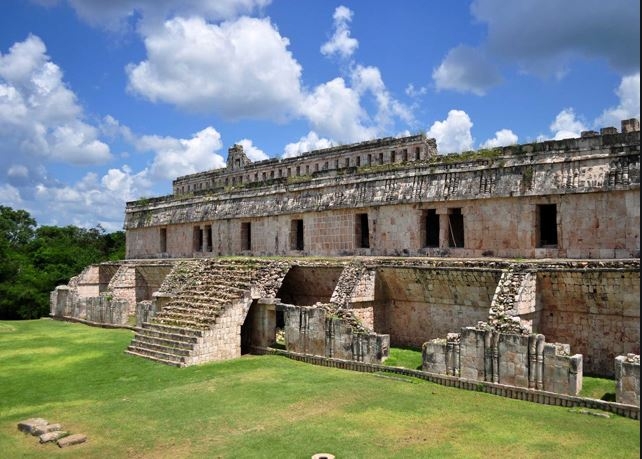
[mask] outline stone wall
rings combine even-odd
[[[340,175],[315,177],[296,183],[266,183],[257,187],[225,189],[205,194],[179,195],[128,203],[126,211],[127,257],[136,258],[242,254],[253,255],[412,255],[422,254],[473,257],[490,256],[532,258],[639,258],[640,243],[639,168],[639,136],[636,132],[509,147],[490,154],[449,156],[429,161],[412,162],[384,168],[365,167]],[[460,239],[451,240],[453,224],[462,227]],[[295,245],[296,231],[302,231],[303,248]],[[434,211],[433,228],[427,229],[426,217]],[[427,240],[431,231],[435,232],[435,240]],[[367,241],[358,235],[367,232]]]
[[[425,160],[436,155],[436,143],[434,139],[428,139],[423,134],[399,138],[388,138],[362,142],[356,145],[333,147],[303,154],[297,157],[267,160],[256,163],[252,163],[243,152],[243,146],[235,145],[228,150],[227,168],[193,174],[177,178],[173,183],[173,191],[175,195],[240,186],[259,186],[267,183],[309,180],[314,177],[327,175],[334,176],[359,167],[367,167],[387,165]]]
[[[217,318],[216,323],[213,328],[203,331],[202,338],[199,338],[188,359],[186,359],[186,365],[194,365],[207,362],[225,360],[237,358],[241,356],[241,327],[245,320],[252,303],[251,297],[249,295],[241,299],[233,302],[230,306],[226,307],[223,313]]]
[[[628,355],[618,356],[615,359],[616,396],[617,403],[640,406],[640,355],[629,354]]]
[[[380,255],[391,256],[428,254],[437,256],[468,257],[490,256],[529,258],[627,258],[639,256],[639,190],[629,191],[552,195],[539,197],[489,198],[474,200],[451,200],[447,202],[432,201],[428,203],[379,205],[371,207],[352,207],[348,209],[332,209],[272,216],[236,217],[220,220],[210,217],[196,223],[159,224],[166,230],[166,252],[161,252],[160,229],[153,226],[127,229],[128,258],[145,258],[165,256],[182,257],[243,254],[248,255]],[[555,205],[557,214],[556,221],[557,243],[545,248],[538,243],[538,210],[540,205]],[[451,209],[459,209],[463,217],[463,245],[454,246],[449,241],[448,216]],[[425,212],[434,210],[440,218],[440,242],[430,247],[425,240]],[[193,245],[194,228],[201,232],[204,226],[211,227],[213,242],[210,251]],[[292,220],[303,220],[304,250],[293,250],[292,245]],[[356,236],[359,214],[367,214],[369,236],[368,247],[362,247]],[[244,247],[240,236],[243,224],[251,225],[251,243]],[[340,190],[328,190],[333,198]]]
[[[486,381],[512,386],[543,390],[563,394],[576,395],[581,391],[583,371],[581,354],[570,355],[570,348],[566,345],[545,343],[544,335],[521,335],[502,333],[491,330],[482,330],[471,327],[462,328],[460,336],[450,336],[446,339],[438,339],[427,342],[423,345],[423,370],[427,372],[452,375],[471,380]]]
[[[75,291],[66,286],[58,286],[50,295],[50,316],[63,319],[74,319],[99,324],[104,324],[120,326],[124,326],[128,324],[129,314],[129,305],[127,301],[121,299],[113,298],[108,295],[102,295],[95,297],[78,297]]]
[[[150,305],[137,307],[139,302],[151,302],[153,293],[158,290],[166,275],[171,271],[174,261],[159,262],[147,261],[142,263],[126,262],[108,262],[89,266],[80,274],[72,278],[67,286],[59,286],[50,294],[50,315],[54,317],[66,317],[113,325],[127,325],[130,319],[141,313],[151,317],[157,309]]]
[[[346,319],[347,311],[340,311],[318,305],[314,307],[299,306],[280,304],[284,312],[286,349],[292,352],[373,363],[379,363],[387,358],[390,344],[388,336],[374,333],[358,325],[358,320],[352,319],[352,321]]]
[[[443,336],[452,331],[487,319],[490,306],[501,272],[493,269],[443,269],[397,266],[399,267],[378,267],[377,272],[377,292],[374,307],[374,330],[380,333],[389,334],[392,346],[407,346],[420,348],[427,340]]]
[[[583,269],[563,270],[543,269],[537,273],[537,289],[538,307],[541,311],[537,331],[547,336],[549,340],[568,343],[575,351],[584,355],[584,371],[588,374],[612,377],[614,373],[613,362],[616,356],[629,353],[640,354],[640,276],[639,267],[634,266],[618,268],[617,263],[601,269],[587,266]]]

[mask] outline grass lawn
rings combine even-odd
[[[74,458],[306,458],[323,451],[339,458],[396,458],[439,457],[485,458],[495,457],[546,458],[581,457],[638,458],[640,450],[640,422],[616,416],[605,418],[575,413],[567,408],[542,405],[441,386],[411,378],[400,379],[313,366],[278,356],[245,356],[237,360],[179,369],[123,354],[133,335],[131,331],[103,329],[43,319],[23,322],[0,322],[0,458]],[[40,445],[37,439],[17,431],[17,423],[33,416],[60,423],[71,432],[87,434],[88,443],[63,449],[51,444]]]

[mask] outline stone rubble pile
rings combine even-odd
[[[341,307],[348,307],[355,286],[360,278],[366,270],[365,266],[360,262],[354,262],[345,266],[343,270],[332,295],[331,302]]]
[[[55,442],[61,448],[83,443],[87,440],[87,436],[83,434],[72,434],[62,428],[61,424],[55,423],[50,423],[46,420],[42,418],[32,418],[19,422],[17,426],[20,431],[39,438],[40,443],[46,443]]]
[[[341,320],[353,329],[354,332],[358,334],[361,333],[368,334],[373,332],[362,324],[360,320],[355,316],[351,310],[342,308],[332,303],[322,303],[318,302],[313,307],[321,309],[326,312],[326,317],[334,317]]]
[[[525,335],[530,334],[531,330],[522,324],[520,318],[514,308],[520,292],[520,287],[524,282],[524,278],[530,274],[520,270],[520,266],[516,265],[511,269],[516,270],[505,278],[501,279],[492,303],[487,321],[479,321],[476,327],[481,330],[495,330],[503,333]]]

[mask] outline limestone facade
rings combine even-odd
[[[263,170],[278,170],[284,160],[269,160],[258,163],[240,162],[235,166],[179,178],[175,183],[173,195],[127,203],[126,213],[127,257],[132,258],[183,257],[233,255],[325,255],[422,255],[460,257],[578,258],[638,258],[640,245],[639,164],[640,134],[627,120],[622,133],[608,131],[580,138],[513,146],[458,155],[435,156],[431,140],[416,136],[382,143],[376,147],[387,153],[382,164],[364,164],[305,173],[305,167],[287,177],[270,179],[271,173],[256,181],[238,181],[226,186],[195,186],[198,181],[205,183],[230,180],[240,174],[263,177]],[[365,143],[314,152],[286,161],[318,162],[331,157],[376,156]],[[391,153],[415,148],[431,152],[394,160],[388,162]]]

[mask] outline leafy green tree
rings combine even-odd
[[[61,227],[51,226],[36,227],[36,221],[24,210],[15,211],[7,207],[0,207],[0,319],[28,319],[41,317],[47,315],[49,310],[49,294],[57,285],[66,284],[72,276],[77,275],[88,265],[108,260],[124,259],[125,247],[125,232],[106,233],[100,225],[89,229],[72,226]]]

